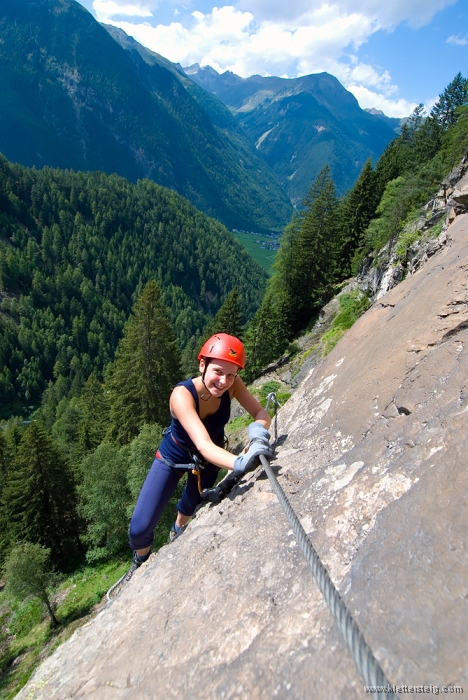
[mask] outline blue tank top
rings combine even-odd
[[[190,457],[189,452],[199,455],[193,442],[188,434],[183,427],[179,420],[173,417],[170,426],[159,447],[159,452],[163,458],[175,464],[185,464],[190,461]],[[224,443],[224,428],[230,418],[230,407],[231,401],[228,389],[221,397],[217,411],[203,419],[202,422],[214,444],[222,447]],[[198,393],[191,378],[177,384],[176,386],[184,386],[194,398],[196,411],[199,416],[199,400]]]

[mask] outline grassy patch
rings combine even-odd
[[[301,355],[298,359],[300,364],[301,365],[302,365],[308,356],[319,347],[317,343],[310,348],[303,353]]]
[[[439,222],[429,229],[429,236],[432,238],[437,238],[441,233],[445,222],[445,218],[444,218],[439,221]]]
[[[276,392],[280,389],[281,385],[278,381],[271,380],[262,385],[260,389],[260,394],[262,398],[266,400],[267,396],[272,392]]]
[[[56,613],[58,619],[61,624],[65,625],[89,613],[92,607],[100,602],[102,598],[113,583],[121,577],[129,569],[131,557],[129,552],[128,559],[123,560],[106,562],[95,566],[85,566],[63,581],[56,593],[56,597],[62,601],[58,603]]]
[[[250,387],[249,389],[252,394],[259,402],[266,409],[267,397],[271,392],[275,392],[278,401],[282,405],[290,398],[291,393],[281,390],[282,384],[277,381],[271,380],[259,387]],[[248,414],[245,414],[232,419],[226,427],[225,431],[228,436],[232,434],[237,433],[245,429],[249,424],[253,422],[253,418]],[[270,417],[274,417],[274,404],[270,402],[269,413]]]
[[[345,333],[345,329],[340,329],[336,328],[330,330],[322,336],[323,348],[323,356],[325,357],[335,346]]]
[[[225,429],[226,434],[228,435],[232,433],[236,433],[242,430],[248,426],[252,421],[252,417],[246,413],[245,415],[239,416],[231,420],[228,424]]]
[[[444,223],[444,217],[439,222],[426,231],[422,231],[414,228],[405,228],[401,235],[400,235],[396,244],[395,251],[399,259],[404,263],[406,262],[409,248],[417,241],[423,238],[435,238],[439,236],[442,230]]]
[[[49,620],[39,601],[33,597],[21,602],[9,599],[4,592],[0,593],[0,605],[2,630],[0,638],[0,700],[6,700],[15,696],[27,681],[45,653],[49,654],[72,634],[96,604],[100,602],[109,588],[130,567],[130,554],[127,560],[108,562],[93,566],[85,566],[63,580],[51,596],[56,606],[55,612],[61,626],[56,629],[51,628]]]
[[[340,308],[339,312],[333,321],[331,329],[322,336],[321,340],[323,344],[323,356],[326,356],[335,346],[345,333],[354,323],[368,308],[370,304],[368,297],[358,290],[356,290],[348,294],[342,294],[339,298]]]
[[[395,251],[398,257],[402,262],[406,262],[408,250],[421,236],[421,232],[418,230],[405,230],[398,239],[396,246]]]
[[[258,393],[257,397],[262,406],[266,409],[267,399],[268,395],[273,392],[276,393],[276,397],[279,403],[282,405],[291,397],[291,393],[283,390],[280,382],[272,380],[262,385]],[[274,417],[274,404],[270,403],[269,412],[270,417]]]

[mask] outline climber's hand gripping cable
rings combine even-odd
[[[270,438],[270,434],[266,428],[262,424],[258,422],[254,422],[249,424],[248,428],[249,440],[251,444],[253,440],[263,442],[265,445],[269,445]]]
[[[239,455],[234,462],[234,471],[242,474],[253,470],[260,464],[260,455],[264,455],[267,459],[271,460],[274,455],[274,450],[268,442],[264,442],[258,438],[254,438],[250,443],[248,450],[246,452]]]

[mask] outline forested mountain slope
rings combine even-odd
[[[332,76],[326,73],[309,75],[294,79],[254,76],[244,79],[228,71],[220,75],[209,66],[201,68],[196,64],[185,69],[187,74],[202,87],[214,93],[230,108],[255,144],[257,149],[274,171],[294,203],[299,204],[306,194],[310,184],[325,164],[329,164],[338,194],[342,194],[352,186],[367,159],[371,156],[376,161],[386,146],[395,136],[395,131],[382,120],[360,108],[356,99]]]
[[[100,374],[113,355],[132,304],[146,282],[154,278],[162,288],[164,301],[169,308],[180,346],[184,347],[194,333],[200,332],[234,286],[238,284],[245,314],[249,317],[260,303],[267,275],[227,230],[218,222],[201,213],[180,196],[147,180],[139,181],[135,186],[119,176],[100,173],[76,173],[45,168],[39,171],[12,164],[0,157],[0,368],[0,401],[4,416],[38,401],[49,380],[64,377],[80,386],[93,369]]]
[[[0,78],[0,150],[10,160],[29,166],[43,166],[115,172],[133,181],[147,177],[184,195],[202,211],[218,218],[231,227],[259,230],[281,229],[291,215],[291,204],[274,176],[239,129],[231,137],[230,130],[214,123],[202,100],[195,100],[176,73],[163,61],[151,65],[134,52],[125,51],[83,7],[73,0],[3,0],[0,7],[0,59],[2,67]],[[210,94],[205,102],[214,102]]]

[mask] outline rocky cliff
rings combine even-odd
[[[375,302],[319,366],[312,370],[279,414],[280,444],[274,464],[281,483],[332,578],[392,684],[436,687],[459,686],[468,694],[468,554],[466,544],[468,521],[467,435],[468,399],[468,214],[462,214],[448,227],[446,243],[422,268]],[[186,698],[244,700],[277,698],[351,700],[368,697],[347,649],[301,555],[267,479],[260,469],[246,477],[222,504],[202,508],[181,539],[157,552],[136,574],[120,595],[42,664],[18,697],[30,700],[42,698]]]

